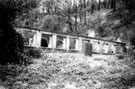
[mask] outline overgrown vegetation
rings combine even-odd
[[[21,55],[23,52],[23,39],[21,35],[15,31],[14,26],[14,24],[13,24],[16,17],[27,12],[33,8],[35,8],[37,5],[37,1],[33,0],[0,0],[0,12],[1,10],[0,15],[0,55],[1,53],[0,58],[0,64],[5,64],[14,62],[18,62],[22,59]]]
[[[31,58],[40,58],[42,55],[42,51],[40,49],[32,48],[33,49],[29,49],[26,51],[25,52],[26,55]]]
[[[0,77],[6,79],[1,79],[6,81],[2,82],[4,88],[4,86],[5,86],[10,89],[55,89],[68,89],[66,88],[73,89],[122,89],[129,89],[134,86],[135,81],[134,77],[135,71],[130,65],[134,65],[135,64],[130,64],[126,61],[122,59],[123,60],[118,60],[117,58],[113,56],[93,55],[93,57],[87,57],[81,54],[74,54],[64,53],[66,54],[60,53],[49,53],[44,55],[41,59],[34,59],[34,63],[26,67],[23,66],[19,67],[11,65],[6,66],[8,67],[2,66],[0,67],[4,70],[0,70],[2,73]],[[6,76],[2,76],[6,74]]]

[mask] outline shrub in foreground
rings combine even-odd
[[[28,52],[27,50],[26,55],[32,58],[40,58],[41,56],[42,51],[39,49],[28,49]]]

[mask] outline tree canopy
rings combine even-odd
[[[1,13],[0,14],[5,17],[9,19],[10,20],[14,20],[15,17],[20,14],[27,12],[31,9],[37,7],[38,3],[37,5],[38,1],[39,0],[0,0],[0,9]]]
[[[135,1],[133,0],[41,0],[40,4],[38,9],[33,11],[35,13],[30,13],[27,15],[21,17],[21,19],[28,16],[28,18],[23,19],[23,25],[26,26],[38,28],[40,29],[41,28],[45,30],[48,30],[47,22],[48,20],[46,19],[49,19],[54,22],[51,23],[55,23],[55,24],[50,25],[52,26],[51,30],[55,30],[55,27],[56,23],[59,25],[61,31],[65,31],[65,28],[69,29],[66,31],[71,32],[78,34],[79,33],[85,35],[86,32],[92,28],[93,29],[98,31],[99,32],[99,29],[102,28],[104,32],[99,33],[99,37],[101,38],[105,36],[109,36],[108,33],[108,32],[112,32],[112,35],[118,37],[119,35],[116,36],[115,32],[116,33],[118,34],[124,31],[117,31],[115,30],[119,29],[124,26],[128,26],[135,20],[134,15],[135,17],[135,11],[134,7],[135,5]],[[61,21],[60,19],[54,20],[53,17],[60,18],[64,19]],[[20,23],[20,20],[18,19],[17,23]],[[65,26],[67,27],[62,27]]]

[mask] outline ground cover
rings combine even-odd
[[[48,53],[39,59],[33,59],[33,63],[28,66],[20,66],[22,67],[17,66],[17,65],[12,68],[12,66],[5,67],[1,66],[0,70],[1,68],[6,69],[6,71],[4,70],[4,72],[0,74],[1,76],[0,75],[1,80],[4,80],[2,76],[6,76],[5,81],[1,81],[0,84],[1,84],[0,88],[3,89],[9,88],[14,89],[131,89],[133,87],[135,78],[135,69],[127,64],[124,59],[118,60],[117,57],[116,57],[108,55],[93,55],[93,57],[84,56],[84,55],[76,53],[72,54],[68,53]],[[10,70],[13,69],[15,69],[14,70]]]

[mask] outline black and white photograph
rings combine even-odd
[[[0,0],[0,89],[135,89],[135,0]]]

